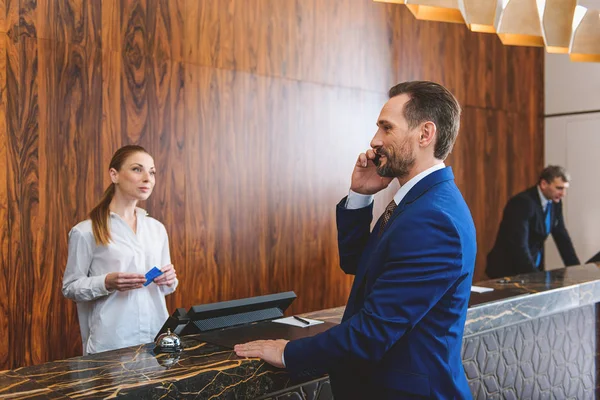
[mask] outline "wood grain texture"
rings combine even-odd
[[[0,167],[0,210],[0,293],[8,293],[9,285],[9,276],[11,271],[9,261],[10,230],[8,214],[8,168],[6,168],[8,161],[7,149],[8,145],[8,134],[7,121],[8,113],[7,80],[7,56],[10,39],[6,33],[0,33]],[[0,300],[0,335],[5,338],[9,338],[9,306],[7,296],[3,296],[2,300]],[[6,340],[0,343],[0,366],[5,366],[9,365],[10,349],[8,341]]]
[[[101,34],[102,0],[71,0],[67,1],[45,0],[36,0],[36,7],[30,12],[35,28],[35,33],[37,38],[86,46],[100,46],[102,37]]]
[[[10,39],[14,41],[18,37],[19,25],[19,0],[0,0],[0,33],[6,33]]]
[[[41,278],[40,287],[34,294],[34,302],[49,305],[45,311],[34,309],[32,329],[36,338],[47,334],[49,342],[63,342],[67,349],[37,347],[39,352],[33,355],[33,362],[37,363],[49,358],[59,358],[66,352],[72,353],[80,351],[80,339],[76,329],[65,330],[63,326],[78,326],[74,308],[63,300],[60,281],[53,277],[62,277],[67,255],[67,234],[73,225],[86,218],[89,211],[95,204],[105,185],[102,172],[106,167],[101,158],[102,138],[101,134],[102,116],[102,97],[101,52],[98,46],[83,46],[66,42],[39,39],[39,87],[40,99],[52,99],[52,101],[40,101],[40,214],[38,218],[39,234],[36,238],[35,248],[37,272]],[[51,316],[62,315],[60,319]],[[62,157],[56,157],[61,154],[67,155]]]
[[[349,89],[340,90],[319,85],[257,76],[246,73],[190,66],[186,74],[186,131],[190,140],[187,144],[186,220],[188,268],[194,266],[198,272],[186,271],[186,277],[194,282],[189,288],[195,291],[183,297],[200,303],[293,290],[300,296],[294,304],[294,310],[310,309],[315,304],[336,304],[346,295],[350,281],[334,267],[337,262],[337,248],[326,243],[335,243],[334,205],[347,193],[349,177],[357,152],[347,150],[365,148],[370,138],[363,132],[371,131],[381,104],[385,101],[385,95]],[[311,104],[313,111],[305,112],[305,104]]]
[[[381,92],[387,90],[393,81],[393,72],[389,67],[392,60],[392,51],[389,40],[389,28],[386,24],[386,8],[371,1],[340,0],[332,1],[306,0],[299,1],[259,0],[245,2],[236,0],[186,0],[186,18],[184,22],[184,60],[191,63],[230,70],[251,72],[256,74],[340,86],[359,88]]]
[[[184,18],[189,18],[186,11],[184,0],[102,0],[102,40],[104,49],[123,53],[138,61],[145,56],[181,61],[183,56],[183,25]]]
[[[33,302],[35,287],[39,284],[34,262],[35,257],[31,247],[34,241],[34,221],[37,215],[39,195],[38,145],[39,141],[38,128],[37,60],[37,43],[32,40],[22,40],[14,46],[16,51],[9,47],[6,77],[8,111],[7,116],[8,137],[7,146],[7,166],[8,236],[10,240],[8,255],[8,312],[10,333],[8,337],[9,349],[20,349],[10,353],[10,365],[19,365],[30,363],[33,346],[31,332],[32,319],[30,314],[36,305]]]
[[[473,34],[461,25],[416,21],[405,7],[359,0],[0,0],[0,291],[10,294],[0,298],[0,334],[7,338],[0,346],[0,370],[78,355],[81,347],[74,303],[63,298],[60,290],[67,254],[67,233],[94,205],[109,182],[107,167],[114,150],[127,143],[141,144],[153,155],[158,172],[155,193],[143,207],[165,224],[170,238],[171,257],[182,283],[166,303],[171,308],[292,290],[299,295],[290,312],[305,312],[345,304],[352,279],[338,268],[334,206],[347,193],[352,169],[358,153],[367,149],[389,86],[401,80],[433,79],[452,89],[464,108],[459,140],[448,162],[472,211],[478,232],[477,279],[483,279],[484,259],[494,239],[502,209],[508,197],[532,184],[542,166],[543,54],[540,50],[502,46],[494,35]],[[397,183],[376,196],[375,214],[377,218],[398,188]]]

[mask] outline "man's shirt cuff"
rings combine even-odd
[[[358,209],[363,208],[368,206],[372,203],[374,199],[374,195],[367,195],[361,194],[354,192],[350,188],[345,207],[347,209]]]

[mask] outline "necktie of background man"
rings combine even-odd
[[[551,217],[552,201],[548,201],[545,212],[545,226],[546,234],[550,234],[551,226]],[[539,269],[541,261],[542,250],[541,252],[541,249],[537,256],[536,261],[536,267]]]

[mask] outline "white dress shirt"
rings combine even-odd
[[[540,200],[544,213],[545,213],[548,205],[551,201],[545,197],[539,186],[540,185],[537,185],[537,189]]]
[[[118,214],[110,212],[109,225],[111,240],[108,246],[97,246],[93,234],[91,220],[86,220],[73,227],[69,234],[68,259],[63,281],[62,291],[65,297],[76,301],[83,345],[84,355],[152,342],[155,336],[169,316],[165,301],[165,295],[172,293],[178,285],[177,280],[171,287],[159,286],[154,283],[142,288],[126,291],[107,291],[104,280],[109,272],[123,272],[144,274],[155,266],[160,268],[171,263],[167,232],[162,223],[148,216],[145,210],[136,207],[137,223],[136,234]]]
[[[400,188],[396,193],[394,197],[394,202],[398,205],[410,190],[421,180],[430,174],[438,170],[445,168],[445,163],[442,162],[427,169],[416,175],[403,185]],[[363,208],[371,204],[374,199],[374,195],[368,195],[360,194],[350,190],[349,193],[346,204],[346,209],[356,209]]]

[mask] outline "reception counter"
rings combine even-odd
[[[518,276],[508,279],[481,282],[477,285],[495,289],[486,293],[472,293],[465,329],[463,348],[463,366],[475,399],[594,398],[597,384],[596,359],[597,305],[600,301],[600,269],[595,265],[583,266]],[[12,370],[0,373],[0,398],[90,399],[123,396],[138,399],[179,399],[183,398],[206,399],[331,399],[328,377],[295,378],[256,359],[239,359],[230,349],[207,343],[192,335],[181,338],[185,350],[177,355],[155,354],[150,344]],[[306,314],[310,318],[339,322],[343,311],[342,307]]]

